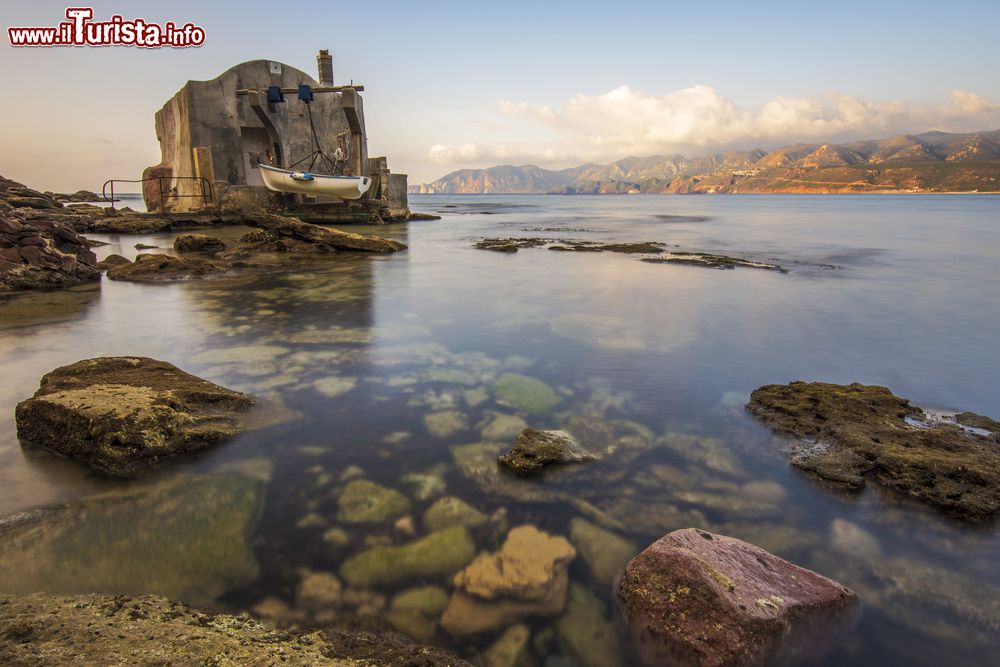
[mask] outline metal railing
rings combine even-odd
[[[111,203],[111,209],[115,207],[114,189],[116,183],[143,183],[149,181],[158,182],[160,210],[164,209],[164,204],[167,198],[201,198],[206,205],[214,201],[212,186],[210,181],[203,177],[191,176],[165,176],[163,177],[149,177],[137,180],[115,179],[110,179],[104,183],[102,190],[103,200]],[[177,192],[177,188],[170,188],[169,182],[176,180],[200,181],[202,192],[194,194],[181,194]],[[165,198],[164,194],[164,180],[168,183]]]

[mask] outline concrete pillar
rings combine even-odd
[[[324,49],[319,51],[317,57],[318,75],[318,79],[321,86],[334,86],[333,60],[328,50]]]

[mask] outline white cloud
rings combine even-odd
[[[951,105],[918,105],[895,101],[870,101],[835,92],[812,97],[778,97],[758,107],[741,106],[709,86],[700,85],[665,94],[651,94],[623,85],[600,95],[579,94],[555,106],[537,105],[522,101],[498,101],[497,109],[507,125],[496,132],[503,145],[467,144],[435,145],[427,156],[438,163],[480,165],[517,159],[545,164],[612,161],[625,156],[685,152],[691,157],[718,150],[756,147],[770,148],[799,141],[842,141],[887,136],[904,132],[917,133],[933,129],[956,130],[986,129],[1000,125],[1000,104],[970,92],[958,91],[951,93]],[[537,137],[542,129],[545,146],[513,144],[508,138],[532,134]]]

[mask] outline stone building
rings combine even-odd
[[[386,158],[369,158],[360,84],[334,85],[332,57],[323,49],[317,57],[320,82],[294,67],[274,61],[256,60],[236,65],[211,81],[189,81],[155,114],[155,128],[161,151],[161,162],[143,171],[143,195],[149,211],[183,212],[216,207],[223,201],[238,198],[293,209],[323,210],[335,220],[338,209],[358,210],[334,198],[324,201],[298,195],[279,195],[266,189],[257,166],[261,162],[288,169],[320,147],[330,157],[340,147],[345,158],[338,166],[344,174],[370,176],[374,182],[361,207],[383,218],[398,218],[406,216],[406,175],[389,173]],[[314,100],[307,104],[298,97],[298,87],[303,84],[310,86]],[[311,169],[317,173],[329,173],[329,164],[319,159]],[[309,159],[293,168],[310,170]]]

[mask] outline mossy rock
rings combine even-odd
[[[475,556],[476,547],[467,529],[459,525],[433,533],[411,543],[395,546],[380,546],[361,552],[344,562],[340,569],[340,574],[351,586],[362,587],[389,585],[417,578],[447,577],[466,566]]]
[[[474,528],[485,524],[488,520],[487,516],[459,498],[451,496],[438,499],[425,513],[423,517],[423,525],[426,531],[432,532],[453,526],[462,526],[468,528]]]
[[[609,589],[625,565],[639,550],[634,544],[615,534],[579,518],[574,518],[570,523],[569,539],[587,565],[595,581]]]
[[[386,488],[365,479],[357,479],[350,482],[345,488],[338,501],[339,510],[338,519],[348,523],[382,523],[397,518],[410,510],[411,503],[404,495],[395,490]]]
[[[562,401],[551,387],[537,378],[515,373],[505,373],[499,377],[492,387],[493,394],[500,401],[533,414],[547,413]]]
[[[557,621],[555,625],[559,646],[567,654],[573,657],[581,667],[625,667],[625,652],[615,624],[606,618],[605,605],[588,589],[578,584],[571,584],[566,611]]]

